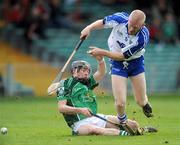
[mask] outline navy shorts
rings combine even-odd
[[[131,76],[135,76],[143,72],[145,72],[144,63],[144,57],[143,56],[139,57],[139,58],[128,61],[120,61],[110,60],[111,68],[111,74],[116,75],[122,76],[127,78]]]

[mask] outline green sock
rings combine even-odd
[[[120,130],[119,135],[122,136],[128,136],[131,135],[127,132],[123,130]]]

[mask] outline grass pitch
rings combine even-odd
[[[23,98],[19,97],[9,98],[0,98],[0,128],[4,126],[8,128],[8,134],[4,135],[0,134],[0,145],[121,145],[161,145],[165,144],[174,145],[180,145],[180,103],[180,95],[171,95],[152,95],[149,99],[153,107],[154,117],[150,119],[148,119],[144,116],[140,107],[138,107],[132,97],[128,97],[127,108],[127,114],[129,118],[134,118],[143,126],[153,126],[158,128],[158,133],[146,134],[142,136],[125,137],[117,136],[71,136],[71,130],[67,127],[61,114],[58,113],[57,109],[57,105],[56,98]],[[98,108],[100,113],[109,114],[116,114],[114,105],[114,101],[112,97],[106,96],[108,97],[99,97],[98,100],[99,104]]]

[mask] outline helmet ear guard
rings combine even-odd
[[[89,69],[89,72],[91,72],[91,68],[89,63],[87,61],[79,60],[77,61],[73,61],[71,65],[71,72],[72,74],[74,70],[77,69],[78,69],[78,72],[79,70],[84,68],[85,69]]]

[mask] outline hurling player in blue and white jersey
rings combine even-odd
[[[90,47],[89,53],[94,56],[105,56],[110,58],[111,68],[111,73],[113,94],[115,98],[115,102],[116,108],[118,115],[118,117],[121,123],[125,123],[127,119],[126,112],[125,113],[127,90],[127,79],[130,78],[136,102],[140,105],[143,109],[144,114],[148,117],[152,117],[152,109],[150,103],[148,102],[148,98],[146,92],[146,83],[144,65],[144,57],[145,47],[149,40],[149,33],[148,29],[144,26],[145,22],[146,16],[144,12],[140,10],[135,10],[130,13],[130,15],[124,12],[116,13],[112,15],[107,16],[103,19],[99,19],[86,27],[82,30],[80,38],[87,38],[90,34],[91,31],[96,29],[111,28],[112,30],[108,40],[108,44],[110,51],[106,50],[93,46]]]

